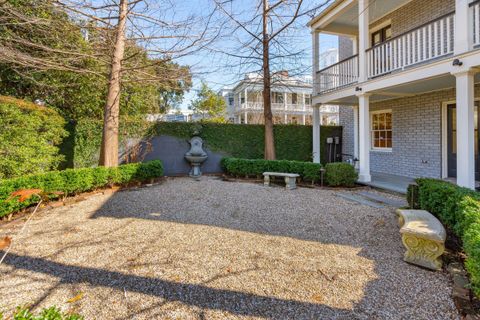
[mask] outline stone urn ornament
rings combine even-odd
[[[194,136],[189,142],[191,147],[189,151],[185,154],[185,158],[191,165],[191,169],[189,174],[193,179],[199,180],[202,174],[200,168],[203,162],[205,162],[208,157],[206,152],[203,149],[203,141],[199,136]]]

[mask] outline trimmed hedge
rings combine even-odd
[[[121,185],[133,182],[142,182],[154,178],[163,176],[163,166],[161,161],[156,160],[152,162],[128,164],[113,168],[99,167],[93,168],[69,169],[62,171],[54,171],[41,174],[27,176],[6,180],[0,181],[0,217],[16,212],[29,206],[33,205],[39,201],[38,197],[33,197],[24,202],[19,202],[17,198],[11,198],[11,194],[16,191],[24,189],[40,189],[47,194],[51,194],[50,198],[59,198],[55,193],[61,192],[65,196],[91,191],[103,187],[116,184]]]
[[[223,158],[221,163],[224,170],[227,173],[234,176],[243,176],[247,177],[252,176],[262,176],[263,173],[268,171],[273,172],[296,173],[300,175],[303,180],[315,182],[320,180],[320,173],[321,165],[316,163],[284,160],[274,160],[276,161],[257,159]]]
[[[0,179],[7,179],[28,174],[36,174],[56,169],[64,157],[59,154],[59,148],[57,147],[68,133],[64,130],[65,122],[63,118],[54,110],[50,108],[39,106],[27,101],[4,96],[0,96]]]
[[[427,210],[438,218],[451,230],[462,239],[464,250],[467,256],[465,264],[470,275],[473,288],[476,295],[480,297],[480,193],[464,188],[455,185],[445,181],[430,179],[417,179],[416,181],[418,186],[410,186],[408,191],[410,204],[416,206],[421,209]]]
[[[120,146],[123,147],[124,141],[132,139],[147,140],[155,136],[166,135],[189,140],[193,132],[198,132],[210,150],[223,153],[227,156],[248,159],[264,159],[264,125],[256,125],[225,124],[213,123],[191,123],[169,122],[151,123],[143,121],[122,118],[120,122]],[[97,120],[82,119],[71,128],[70,134],[73,140],[70,150],[63,149],[67,159],[72,159],[75,168],[97,166],[101,140],[101,131],[96,130],[103,125]],[[312,161],[312,127],[299,125],[275,125],[274,130],[277,160]],[[328,148],[325,137],[342,136],[342,128],[337,126],[321,126],[322,153],[321,158],[324,164]]]
[[[347,163],[328,163],[325,168],[326,172],[325,173],[325,181],[329,186],[336,187],[340,186],[351,187],[355,186],[356,182],[358,179],[358,174],[353,166]]]

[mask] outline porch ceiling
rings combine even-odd
[[[338,34],[355,35],[358,33],[358,1],[355,4],[347,8],[341,13],[337,15],[330,21],[321,26],[323,32]],[[395,10],[413,0],[393,0],[385,1],[371,0],[369,8],[370,22],[373,22],[377,20],[390,12]]]
[[[374,102],[393,99],[408,97],[430,92],[439,91],[455,87],[455,77],[451,75],[444,75],[434,78],[426,79],[397,86],[385,88],[380,91],[373,91],[369,101]],[[331,103],[334,104],[354,105],[358,104],[358,99],[354,94],[337,100]],[[480,83],[480,73],[475,74],[475,82],[476,84]]]

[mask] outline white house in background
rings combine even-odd
[[[150,114],[146,116],[147,121],[154,122],[191,122],[200,121],[203,115],[195,114],[190,110],[171,110],[165,114]]]
[[[235,119],[234,114],[234,95],[233,88],[228,87],[224,87],[217,93],[224,98],[226,105],[226,120],[233,123]]]
[[[361,182],[374,184],[378,177],[405,178],[426,177],[455,179],[460,186],[475,189],[475,180],[480,180],[479,125],[480,75],[480,0],[336,0],[308,24],[312,31],[314,82],[313,102],[314,116],[314,161],[320,162],[319,115],[321,106],[325,104],[340,104],[340,122],[344,127],[343,145],[347,148],[343,153],[353,153],[359,160],[359,174]],[[320,67],[320,49],[319,37],[321,33],[336,34],[350,41],[349,49],[339,48],[340,62],[325,68]]]
[[[334,64],[338,62],[339,60],[339,49],[337,48],[329,48],[319,54],[319,68],[322,69]]]
[[[312,122],[312,109],[311,105],[312,83],[311,78],[305,77],[290,77],[287,71],[283,71],[275,74],[272,78],[272,106],[273,120],[275,124],[297,124],[310,125]],[[249,73],[231,91],[233,95],[233,113],[234,123],[241,124],[264,124],[264,113],[262,92],[263,88],[263,77],[257,74]],[[331,124],[338,123],[338,110],[333,106],[325,106],[322,111],[325,124]]]

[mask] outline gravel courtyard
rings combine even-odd
[[[23,237],[17,239],[8,257],[0,267],[0,310],[9,315],[15,306],[28,304],[37,307],[56,305],[64,310],[80,312],[88,319],[459,319],[450,296],[451,289],[448,277],[440,272],[433,272],[403,263],[403,250],[393,208],[376,209],[353,203],[336,196],[336,191],[301,188],[293,191],[250,183],[226,182],[214,177],[203,177],[201,183],[185,178],[170,179],[158,185],[110,194],[99,194],[73,205],[43,211],[31,221]],[[0,226],[0,236],[15,235],[23,224],[19,221]]]

